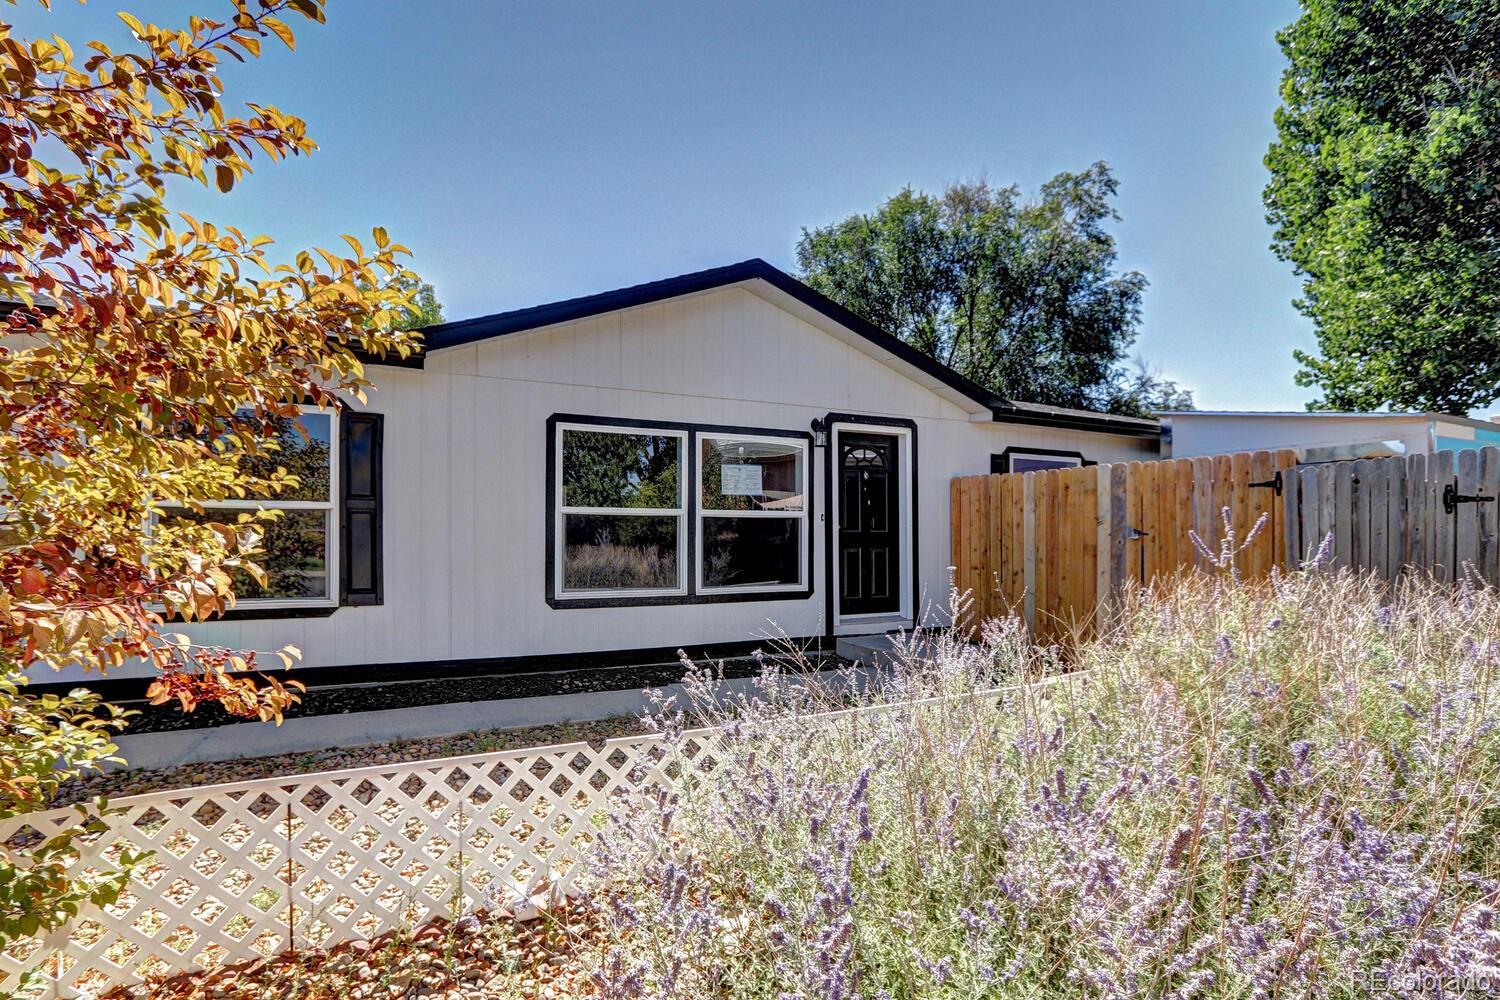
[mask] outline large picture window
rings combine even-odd
[[[699,481],[697,579],[699,590],[706,593],[741,590],[794,590],[806,587],[807,447],[803,441],[744,435],[700,433],[699,438]]]
[[[333,444],[337,433],[337,417],[333,413],[306,409],[299,417],[277,420],[279,449],[242,459],[242,467],[259,476],[270,475],[278,465],[297,475],[301,484],[274,497],[203,503],[201,513],[168,504],[161,519],[233,525],[243,513],[271,509],[282,511],[280,518],[256,525],[262,536],[256,561],[268,576],[264,586],[239,569],[229,569],[238,608],[266,608],[333,607],[337,600],[337,532],[334,517],[338,486]]]
[[[656,429],[558,424],[557,432],[556,505],[558,522],[555,540],[556,593],[565,597],[683,594],[685,587],[686,502],[684,468],[687,438],[685,432]]]
[[[549,419],[548,487],[551,493],[549,508],[547,601],[555,607],[594,607],[794,599],[811,594],[810,494],[811,490],[811,434],[801,432],[660,422],[640,422],[579,415],[555,415]]]

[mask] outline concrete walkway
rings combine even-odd
[[[293,718],[277,726],[266,723],[241,723],[214,727],[123,736],[116,741],[129,769],[157,768],[261,756],[303,753],[339,747],[347,748],[402,739],[430,738],[483,730],[597,720],[643,712],[648,702],[639,689],[495,700]],[[754,677],[722,681],[722,693],[727,696],[751,689]],[[663,686],[664,694],[682,694],[682,684]],[[824,681],[836,680],[836,670],[813,675]]]
[[[896,652],[899,643],[903,652],[914,649],[919,658],[928,653],[931,645],[930,640],[921,635],[915,637],[915,645],[911,635],[900,636],[894,633],[841,637],[836,640],[836,651],[839,656],[850,661],[857,661],[871,667],[889,667],[894,665],[897,659]]]

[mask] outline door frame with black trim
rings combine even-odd
[[[917,575],[916,516],[917,428],[913,420],[830,413],[823,421],[829,438],[825,451],[825,510],[829,519],[826,525],[825,565],[827,570],[826,605],[830,635],[881,632],[900,627],[913,627],[917,602]],[[843,606],[842,549],[843,481],[841,435],[880,436],[892,438],[896,469],[894,520],[897,532],[897,578],[895,588],[895,606],[890,610],[844,612]]]

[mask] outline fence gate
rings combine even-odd
[[[1328,537],[1326,565],[1348,567],[1392,581],[1407,572],[1423,571],[1440,581],[1454,582],[1467,575],[1500,586],[1500,499],[1500,448],[1487,448],[1305,466],[1286,474],[1284,495],[1287,566],[1293,566],[1310,557]]]

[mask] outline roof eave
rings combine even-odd
[[[1161,424],[1153,420],[1086,411],[1049,412],[1008,401],[992,406],[995,422],[1091,431],[1126,436],[1155,438],[1161,436]]]

